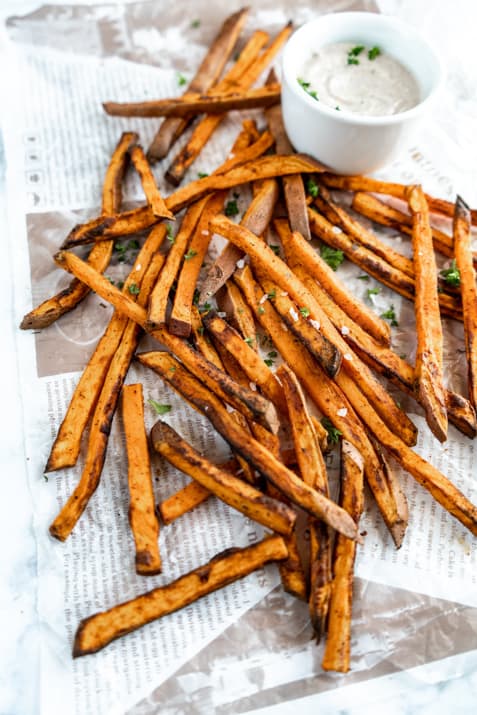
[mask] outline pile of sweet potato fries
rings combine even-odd
[[[122,135],[106,171],[100,216],[73,228],[54,260],[74,277],[69,288],[33,309],[24,319],[21,328],[44,328],[72,309],[91,289],[114,307],[114,313],[78,383],[49,455],[46,472],[76,465],[83,439],[88,442],[81,479],[49,529],[62,542],[70,535],[99,484],[108,442],[109,428],[120,400],[126,440],[130,502],[129,519],[135,543],[137,574],[159,574],[162,562],[158,546],[159,518],[166,526],[213,495],[274,532],[258,544],[224,553],[172,583],[83,620],[74,641],[74,656],[96,652],[113,640],[273,561],[277,563],[285,590],[308,603],[315,635],[326,639],[322,668],[345,672],[349,669],[353,572],[365,480],[398,549],[407,527],[407,502],[390,462],[390,456],[429,491],[439,504],[477,536],[477,509],[443,474],[413,451],[418,430],[386,388],[385,379],[421,404],[433,435],[444,442],[449,421],[471,439],[476,436],[477,364],[477,300],[470,226],[477,218],[459,197],[454,204],[425,195],[420,187],[331,174],[315,160],[294,153],[282,125],[279,82],[271,71],[264,87],[253,87],[276,57],[292,29],[288,25],[272,39],[262,30],[253,33],[228,71],[222,74],[246,22],[247,9],[228,17],[183,97],[138,104],[105,104],[109,115],[165,117],[146,155],[133,131]],[[124,384],[132,360],[156,373],[206,418],[231,447],[230,461],[215,465],[161,419],[147,436],[141,384]],[[414,303],[417,339],[416,365],[411,365],[391,348],[391,325],[351,293],[315,248],[312,236],[358,265],[365,272]],[[176,187],[229,110],[263,107],[264,128],[259,132],[255,121],[246,118],[226,160],[214,172],[178,188],[163,198],[158,189],[150,162],[167,156],[178,137],[192,125],[188,140],[166,173]],[[469,398],[450,392],[443,384],[441,315],[464,322],[469,372]],[[156,507],[151,478],[150,449],[193,479],[187,486]],[[121,290],[104,277],[117,238],[140,236],[141,248]],[[412,236],[412,259],[399,254],[355,217],[359,214]],[[147,202],[141,207],[122,212],[121,187],[129,162],[140,178]],[[341,472],[339,504],[331,498],[323,454],[332,447],[339,441]],[[250,184],[253,197],[238,224],[224,211],[229,189]],[[461,287],[441,286],[434,251],[454,260]],[[306,569],[295,529],[298,508],[309,515]],[[432,213],[454,216],[452,237],[430,226]],[[214,233],[227,240],[222,252],[206,270],[209,246]],[[158,341],[157,351],[135,352],[144,331]],[[408,212],[395,210],[375,195],[398,197],[408,204]],[[268,336],[270,351],[265,359],[256,338],[258,326]],[[354,192],[352,212],[342,207],[339,191]],[[80,259],[71,249],[84,244],[93,244],[86,260]],[[178,224],[173,237],[169,221]]]

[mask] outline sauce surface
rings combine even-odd
[[[311,55],[303,66],[298,82],[307,93],[315,99],[335,109],[362,115],[381,116],[398,114],[417,105],[420,100],[420,91],[414,76],[398,61],[378,48],[348,43],[334,43],[322,47]]]

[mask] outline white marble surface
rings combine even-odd
[[[0,715],[38,715],[37,684],[41,627],[38,621],[36,605],[36,547],[32,529],[34,510],[26,478],[21,407],[15,350],[17,328],[12,319],[12,286],[7,274],[2,279],[2,299],[0,303],[0,333],[3,345],[0,375],[1,424],[0,451],[2,462],[0,513],[1,550],[0,567]],[[452,657],[448,663],[432,664],[329,692],[320,702],[320,712],[360,715],[365,713],[384,712],[390,715],[437,715],[446,713],[473,714],[477,707],[477,652]],[[477,64],[473,34],[477,25],[476,3],[472,0],[455,0],[451,3],[404,0],[382,0],[380,4],[384,12],[395,12],[415,24],[435,41],[449,60],[453,91],[461,95],[461,110],[468,118],[469,135],[462,137],[463,152],[469,146],[476,147],[475,137],[477,122]],[[266,715],[287,715],[299,709],[302,713],[315,712],[314,698],[311,696],[296,703],[279,705],[259,710]],[[0,15],[19,14],[42,4],[29,0],[1,0]],[[5,226],[5,164],[0,144],[0,219]],[[3,265],[8,266],[8,243],[3,239]],[[1,91],[0,113],[5,110],[7,100]],[[474,162],[474,179],[477,186],[477,153]]]

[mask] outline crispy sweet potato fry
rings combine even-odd
[[[323,176],[323,181],[327,187],[354,191],[359,192],[371,192],[390,195],[406,201],[406,185],[379,180],[363,176],[345,176],[335,175],[327,173]],[[425,194],[425,197],[428,203],[430,211],[443,214],[452,217],[454,210],[454,203]],[[472,210],[472,223],[477,224],[477,210]]]
[[[365,216],[375,222],[398,230],[408,235],[412,235],[412,217],[408,214],[402,212],[397,209],[382,202],[376,197],[365,193],[359,192],[354,195],[352,204],[352,208],[357,212]],[[453,244],[452,237],[433,227],[431,228],[434,249],[443,255],[449,257],[453,257]]]
[[[459,195],[456,201],[453,228],[456,262],[460,277],[460,285],[462,298],[464,331],[468,370],[468,387],[470,400],[475,409],[477,405],[477,301],[476,274],[473,264],[471,236],[470,209]]]
[[[237,286],[229,279],[219,291],[216,297],[219,310],[226,313],[229,321],[234,328],[246,339],[249,346],[256,350],[258,349],[255,326],[253,315],[249,307]]]
[[[140,337],[140,326],[131,320],[128,320],[119,345],[111,361],[92,417],[85,462],[80,480],[72,493],[50,526],[51,535],[64,542],[81,516],[98,485],[103,467],[111,424],[124,380]],[[143,309],[141,305],[146,302],[163,263],[162,256],[156,254],[161,260],[151,262],[144,277],[137,303],[130,301],[139,309]]]
[[[352,442],[360,452],[365,460],[366,477],[380,510],[397,546],[401,545],[406,526],[401,522],[393,495],[390,490],[375,451],[369,440],[362,424],[357,417],[350,403],[338,385],[322,372],[309,353],[297,338],[285,330],[283,324],[269,300],[265,303],[263,312],[257,312],[264,292],[255,281],[248,266],[235,274],[234,279],[242,290],[247,301],[254,312],[256,319],[269,334],[278,351],[297,375],[310,397],[322,414],[326,416],[348,441]]]
[[[419,395],[426,414],[427,421],[434,435],[442,442],[446,440],[448,424],[443,382],[443,336],[438,299],[437,269],[432,244],[432,237],[429,224],[429,214],[426,200],[420,186],[409,187],[407,195],[413,218],[413,231],[412,238],[415,273],[415,312],[417,341],[415,369]]]
[[[129,102],[125,103],[109,102],[103,103],[103,108],[106,113],[112,116],[133,117],[183,117],[192,116],[203,113],[212,114],[220,114],[232,110],[239,110],[268,107],[280,101],[280,84],[275,84],[269,86],[246,90],[240,93],[233,92],[228,95],[208,95],[191,98],[186,95],[182,97],[133,103]]]
[[[283,364],[277,369],[277,375],[282,384],[288,409],[291,428],[299,470],[304,481],[325,495],[329,496],[328,480],[323,456],[320,450],[314,428],[301,387],[294,373],[287,365]],[[322,523],[310,518],[308,523],[310,531],[310,595],[308,600],[311,620],[318,641],[324,632],[331,586],[331,535],[328,528]]]
[[[172,464],[206,487],[223,501],[253,520],[274,531],[283,535],[289,535],[294,527],[296,516],[293,510],[281,503],[266,496],[250,485],[245,483],[231,474],[218,468],[195,450],[169,426],[162,421],[158,421],[154,426],[151,432],[151,441],[154,449]]]
[[[228,189],[242,184],[283,175],[322,171],[324,169],[314,159],[297,154],[289,156],[265,156],[237,167],[222,175],[216,174],[196,180],[177,190],[165,199],[167,208],[176,213],[215,190]],[[119,214],[115,217],[100,217],[74,228],[63,243],[62,248],[67,248],[140,232],[149,228],[157,222],[150,208],[146,206]]]
[[[223,191],[210,196],[188,243],[187,250],[183,257],[183,263],[179,274],[171,313],[168,324],[170,332],[181,337],[188,338],[192,329],[192,308],[195,290],[201,267],[211,239],[209,228],[209,221],[222,210],[227,193]]]
[[[193,480],[184,487],[173,494],[158,505],[158,510],[164,524],[167,525],[184,514],[192,510],[213,495],[211,491],[198,482]],[[220,469],[234,474],[238,468],[238,464],[234,458],[219,465]]]
[[[314,203],[320,211],[331,223],[345,231],[349,236],[358,241],[365,247],[372,251],[385,260],[393,266],[409,276],[414,277],[414,268],[411,260],[396,251],[389,245],[384,243],[358,221],[353,218],[344,208],[333,202],[329,192],[324,186],[320,186],[319,195],[315,198]]]
[[[340,672],[349,672],[351,629],[351,619],[353,588],[353,574],[356,549],[355,543],[338,535],[336,540],[333,567],[333,583],[329,611],[328,631],[322,666],[324,670],[332,670]],[[341,455],[341,495],[340,502],[358,525],[364,505],[363,488],[363,468],[362,457],[350,443],[343,441]]]
[[[226,18],[203,59],[201,64],[194,77],[190,83],[184,96],[189,97],[197,93],[201,94],[209,90],[217,80],[230,56],[243,28],[249,14],[249,8],[244,8]],[[183,133],[189,122],[189,118],[180,119],[171,117],[164,120],[152,141],[147,153],[148,160],[152,162],[164,158],[175,140]]]
[[[122,415],[125,434],[128,463],[129,507],[129,521],[134,539],[136,551],[135,560],[137,573],[143,575],[153,575],[161,572],[161,560],[158,541],[159,533],[159,524],[156,516],[148,444],[144,421],[144,409],[142,384],[130,384],[124,386],[122,392]]]
[[[167,208],[165,202],[161,195],[150,167],[147,159],[141,146],[136,143],[130,150],[131,161],[139,175],[144,192],[148,203],[155,217],[160,218],[174,219],[173,213]]]
[[[102,649],[112,641],[150,622],[184,607],[204,596],[239,579],[244,577],[268,563],[286,558],[287,550],[283,539],[279,536],[271,536],[256,544],[242,549],[228,550],[214,557],[211,561],[165,586],[157,588],[136,598],[85,619],[80,623],[75,636],[73,656],[78,657],[96,652]]]
[[[415,293],[415,281],[409,276],[392,266],[380,257],[352,239],[344,233],[335,233],[332,226],[325,217],[310,209],[309,210],[310,225],[312,232],[332,247],[343,251],[347,258],[385,285],[391,288],[401,295],[413,301]],[[439,301],[440,309],[443,315],[458,320],[462,319],[461,306],[454,296],[439,294]]]
[[[241,224],[257,235],[261,235],[266,229],[271,219],[278,196],[278,185],[276,180],[270,179],[264,181],[254,197],[243,218]],[[200,291],[199,302],[203,303],[220,289],[231,276],[243,254],[233,243],[229,242],[224,248],[209,270]]]
[[[74,278],[67,288],[43,302],[24,316],[20,325],[20,329],[39,329],[47,327],[63,315],[76,307],[81,300],[88,294],[89,288]],[[138,139],[137,134],[132,132],[123,133],[114,151],[106,171],[102,193],[102,212],[104,216],[113,215],[120,209],[122,197],[121,185],[129,157],[128,151]],[[107,267],[110,261],[113,249],[112,241],[99,244],[93,247],[87,259],[90,264],[102,273]]]
[[[341,335],[334,327],[310,292],[290,269],[268,246],[246,229],[232,222],[224,216],[219,215],[210,222],[211,229],[229,239],[242,250],[246,250],[252,261],[258,264],[261,270],[269,276],[269,280],[274,281],[295,300],[302,310],[306,310],[311,319],[319,322],[324,335],[342,353],[350,353]],[[372,400],[375,408],[383,419],[404,438],[408,444],[414,444],[416,439],[416,431],[411,421],[398,407],[380,383],[371,372],[359,359],[354,358],[345,362],[342,368],[348,371]],[[289,263],[293,256],[289,255]]]
[[[139,362],[153,369],[175,389],[183,395],[187,401],[194,405],[205,414],[219,433],[228,441],[232,448],[245,458],[293,502],[315,517],[324,521],[332,527],[352,538],[357,538],[356,528],[350,528],[350,518],[343,518],[343,510],[339,509],[334,503],[303,483],[268,450],[254,438],[248,436],[234,421],[217,397],[184,368],[174,363],[175,371],[170,370],[172,358],[166,353],[154,353],[151,360],[151,354],[141,353],[138,357]]]
[[[219,369],[223,371],[224,367],[221,358],[209,337],[205,333],[205,328],[202,322],[202,318],[200,313],[196,306],[193,305],[191,314],[192,322],[192,327],[193,341],[197,350],[203,355],[205,359],[209,361]]]
[[[227,92],[236,88],[243,90],[250,88],[257,80],[279,51],[292,31],[291,25],[286,25],[259,57],[247,64],[245,71],[238,70],[237,66],[245,62],[247,47],[243,50],[235,66],[214,90],[218,92]],[[223,113],[214,115],[207,115],[195,128],[190,140],[180,152],[165,175],[174,185],[178,185],[187,169],[194,161],[208,140],[225,116]]]
[[[166,313],[170,290],[176,278],[190,239],[210,198],[206,197],[191,206],[187,211],[183,219],[179,230],[173,241],[170,249],[167,254],[165,266],[152,292],[148,306],[147,323],[150,328],[160,327],[166,324]]]
[[[472,534],[477,535],[477,509],[445,476],[406,445],[395,435],[378,419],[376,414],[370,407],[369,403],[353,382],[343,372],[343,387],[353,406],[370,431],[383,447],[387,449],[401,466],[413,476],[423,487],[429,491],[438,503],[470,530]]]
[[[82,435],[96,403],[110,363],[122,337],[127,323],[127,318],[122,314],[114,313],[106,330],[97,345],[82,374],[76,387],[51,449],[45,469],[47,472],[75,465],[80,451]],[[157,276],[164,261],[161,255],[157,254],[151,267],[152,256],[158,251],[165,237],[166,231],[164,225],[153,228],[138,254],[132,269],[123,286],[123,291],[132,297],[131,289],[140,287],[147,270]]]

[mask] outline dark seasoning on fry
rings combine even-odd
[[[346,672],[350,669],[353,570],[366,484],[398,549],[406,535],[407,499],[388,460],[390,456],[476,537],[477,509],[446,477],[414,451],[418,429],[390,393],[383,377],[422,407],[430,429],[439,440],[446,441],[448,420],[470,438],[476,437],[475,270],[469,235],[476,216],[459,197],[455,205],[426,195],[420,187],[330,174],[315,160],[294,153],[284,131],[279,100],[280,84],[270,69],[293,28],[288,24],[273,37],[258,29],[247,38],[239,56],[224,73],[249,14],[245,8],[226,19],[184,96],[134,105],[125,96],[104,104],[107,114],[131,117],[165,117],[146,155],[134,130],[122,134],[106,171],[100,216],[73,228],[54,260],[75,277],[69,289],[37,306],[22,319],[22,329],[43,328],[73,309],[91,289],[116,310],[83,372],[45,465],[48,472],[82,463],[80,481],[51,524],[50,534],[63,542],[72,533],[100,482],[112,418],[121,403],[128,464],[129,519],[135,544],[135,570],[144,576],[167,572],[167,553],[158,553],[159,516],[164,528],[208,499],[219,498],[271,532],[259,543],[219,555],[177,580],[82,620],[75,635],[73,655],[77,657],[98,651],[113,640],[185,606],[271,562],[277,563],[284,590],[307,603],[314,635],[325,642],[323,669]],[[216,465],[166,423],[170,405],[150,401],[160,417],[146,439],[142,384],[125,384],[132,360],[139,369],[155,371],[230,444],[230,459]],[[380,288],[368,287],[368,302],[359,300],[339,278],[339,268],[344,259],[357,263],[363,280],[371,276],[415,305],[418,350],[415,367],[392,349],[392,337],[399,320],[392,305],[379,316],[370,302]],[[243,126],[222,165],[186,185],[178,186],[228,111],[262,107],[262,126],[243,114]],[[448,390],[443,384],[441,315],[464,323],[469,371],[469,399]],[[153,450],[194,481],[155,508],[150,459]],[[353,191],[353,211],[412,237],[412,259],[389,247],[342,206],[340,191]],[[116,241],[126,235],[140,241],[135,264],[121,289],[104,276]],[[120,192],[128,163],[139,175],[146,199],[142,206],[124,212]],[[331,449],[338,449],[342,460],[339,501],[332,500],[324,455]],[[171,156],[167,177],[175,190],[161,197],[150,162]],[[440,283],[433,251],[453,260],[452,270],[459,272],[459,284]],[[308,515],[308,557],[304,561],[295,527],[299,509]],[[431,227],[430,214],[454,215],[454,238]],[[372,192],[407,200],[410,214],[402,213],[378,200]],[[228,193],[247,184],[252,197],[243,211]],[[214,233],[227,241],[213,263],[207,262]],[[157,341],[157,348],[137,353],[144,332]],[[174,156],[175,141],[191,126],[185,146]],[[93,246],[83,261],[72,250],[83,243]]]

